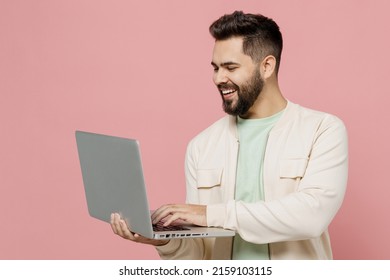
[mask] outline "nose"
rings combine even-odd
[[[226,75],[225,71],[222,70],[224,69],[219,69],[214,72],[213,80],[216,85],[223,84],[223,83],[227,83],[228,81],[227,75]]]

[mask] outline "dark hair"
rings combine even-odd
[[[282,35],[278,25],[271,19],[259,14],[246,14],[241,11],[235,11],[234,13],[225,15],[216,20],[209,28],[211,35],[217,40],[225,40],[234,37],[243,37],[243,52],[251,57],[253,61],[258,62],[269,55],[273,55],[276,59],[276,73],[278,73],[283,45]]]

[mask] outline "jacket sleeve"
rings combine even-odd
[[[344,196],[347,182],[348,162],[347,132],[344,125],[338,118],[329,118],[320,125],[313,143],[305,172],[295,192],[286,195],[279,198],[263,202],[249,203],[231,200],[224,204],[217,204],[209,205],[207,209],[207,221],[209,226],[221,227],[234,230],[239,233],[242,238],[253,243],[267,243],[308,239],[318,237],[325,231],[340,207]]]
[[[181,259],[198,260],[210,258],[210,254],[209,250],[205,250],[205,247],[210,247],[204,244],[212,240],[206,240],[202,238],[196,238],[194,239],[186,238],[184,239],[171,239],[166,245],[160,246],[156,246],[157,251],[162,259]],[[185,161],[186,192],[186,203],[191,204],[200,204],[199,199],[196,190],[196,171],[195,164],[193,156],[191,142],[187,149]]]

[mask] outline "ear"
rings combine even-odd
[[[276,59],[274,56],[270,55],[264,58],[260,65],[260,72],[263,78],[263,79],[267,79],[272,76],[275,72],[276,68]]]

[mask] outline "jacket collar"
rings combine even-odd
[[[289,122],[292,120],[299,107],[300,106],[287,100],[287,105],[282,115],[275,125],[271,131],[271,133],[272,133],[281,129]],[[237,122],[237,118],[236,116],[232,116],[228,115],[229,121],[229,129],[231,134],[234,138],[238,140]]]

